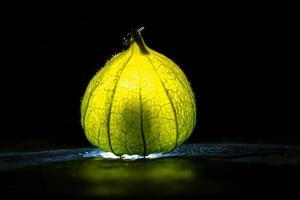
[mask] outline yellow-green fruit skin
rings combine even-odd
[[[87,138],[92,144],[107,152],[111,152],[117,155],[129,154],[148,155],[152,153],[165,152],[170,152],[185,141],[191,134],[196,122],[196,104],[193,92],[189,82],[184,74],[178,66],[171,60],[165,56],[147,47],[148,54],[145,54],[139,47],[136,42],[133,41],[127,50],[118,54],[108,61],[105,65],[91,80],[87,88],[81,103],[81,123]]]

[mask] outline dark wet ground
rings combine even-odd
[[[185,144],[172,153],[164,155],[156,155],[143,159],[133,157],[113,158],[109,155],[94,148],[61,149],[32,152],[6,152],[0,154],[0,173],[2,194],[14,196],[16,195],[59,196],[83,197],[108,198],[112,197],[121,199],[134,197],[138,199],[159,197],[170,199],[181,197],[224,196],[235,196],[239,195],[256,196],[272,196],[283,195],[287,197],[299,194],[300,176],[300,147],[295,145],[250,144],[230,143],[219,143],[217,144]]]

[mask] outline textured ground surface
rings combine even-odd
[[[152,155],[145,159],[143,158],[125,156],[121,159],[93,148],[64,149],[30,152],[4,152],[0,154],[0,173],[2,194],[9,195],[62,195],[78,197],[113,197],[117,198],[134,197],[151,197],[156,196],[164,198],[205,196],[218,195],[228,195],[232,196],[239,195],[297,195],[298,185],[300,178],[299,168],[300,164],[300,147],[296,146],[263,144],[218,143],[220,144],[185,144],[172,153],[163,155]]]

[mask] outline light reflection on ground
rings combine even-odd
[[[118,156],[110,152],[106,152],[102,151],[99,149],[93,149],[95,150],[84,152],[86,153],[80,153],[81,156],[85,158],[91,158],[93,157],[111,159],[119,159],[128,160],[147,159],[156,159],[166,157],[171,157],[179,155],[178,153],[156,153],[150,154],[144,157],[145,156],[135,155],[131,155],[125,154],[121,156]]]
[[[137,160],[151,160],[170,157],[183,158],[192,157],[218,159],[228,159],[231,161],[235,158],[240,158],[235,160],[242,162],[248,162],[247,158],[251,156],[251,162],[265,162],[265,159],[260,159],[259,155],[266,155],[291,152],[300,152],[299,147],[295,146],[282,145],[260,144],[249,144],[227,143],[212,143],[210,144],[183,144],[172,152],[168,153],[161,153],[151,154],[145,157],[137,155],[127,155],[117,156],[112,153],[102,151],[97,148],[60,149],[31,152],[6,152],[0,153],[0,170],[12,170],[28,166],[41,165],[50,163],[71,161],[73,160],[94,158],[98,160],[128,160],[132,161]],[[298,162],[298,160],[287,161],[293,164]],[[255,160],[253,156],[259,156]]]
[[[96,148],[54,149],[32,152],[20,152],[13,151],[0,153],[0,168],[2,196],[15,194],[22,196],[28,194],[43,197],[47,195],[68,196],[77,198],[84,197],[94,197],[98,199],[109,198],[132,199],[141,198],[157,199],[158,195],[162,199],[201,199],[202,196],[220,194],[228,195],[237,194],[261,196],[263,194],[275,194],[274,191],[284,191],[285,194],[298,193],[300,147],[296,146],[264,144],[212,143],[208,144],[184,144],[170,153],[151,154],[146,157],[134,155],[124,155],[120,157],[108,152],[104,152]]]
[[[117,159],[102,159],[98,156],[87,160],[77,161],[70,162],[67,174],[71,179],[76,179],[86,184],[81,187],[81,193],[91,194],[93,196],[120,196],[129,194],[134,195],[143,193],[145,189],[151,194],[160,193],[158,194],[167,193],[181,193],[189,191],[193,189],[195,184],[193,184],[197,177],[197,174],[201,173],[201,169],[196,170],[194,166],[189,162],[185,160],[169,158],[163,159],[158,159],[154,161],[147,159],[139,159],[133,162],[131,160],[136,158],[136,156],[131,157],[130,161],[119,158]],[[143,190],[136,188],[141,188],[142,186]],[[181,185],[185,183],[185,186]],[[157,189],[157,187],[162,189]]]

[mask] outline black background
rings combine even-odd
[[[291,61],[295,44],[293,38],[297,25],[295,18],[288,15],[289,11],[247,10],[241,8],[230,11],[204,13],[197,7],[159,7],[151,6],[137,8],[131,7],[121,8],[100,6],[94,11],[63,9],[55,9],[38,8],[38,13],[27,10],[7,15],[8,35],[4,40],[8,42],[14,55],[6,69],[10,71],[4,79],[3,102],[3,130],[1,134],[2,141],[15,142],[46,140],[65,144],[88,145],[80,125],[80,102],[89,81],[112,55],[126,48],[122,44],[122,38],[134,27],[145,26],[143,37],[148,46],[174,60],[182,69],[190,81],[196,97],[197,105],[197,124],[194,132],[189,140],[190,142],[208,139],[214,141],[228,138],[249,141],[254,138],[272,142],[296,142],[300,131],[298,124],[299,120],[298,104],[299,100],[298,76],[296,71],[297,65]]]

